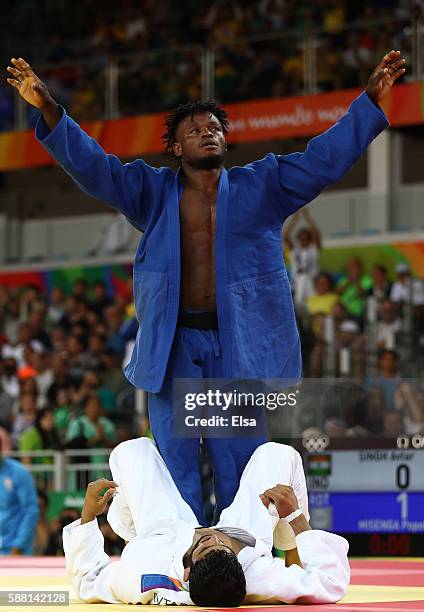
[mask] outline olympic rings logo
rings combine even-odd
[[[411,437],[403,436],[399,436],[397,439],[397,449],[406,449],[411,447],[415,449],[424,449],[424,435],[415,435]]]
[[[306,437],[302,439],[302,444],[305,449],[309,452],[313,452],[322,451],[326,449],[330,444],[330,440],[329,436],[323,434],[319,436],[314,436]]]

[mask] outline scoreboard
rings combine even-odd
[[[328,530],[343,535],[349,540],[351,554],[364,555],[421,555],[424,548],[424,449],[379,449],[333,450],[317,453],[307,453],[304,458],[309,495],[311,524],[314,528]]]

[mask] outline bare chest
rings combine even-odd
[[[183,194],[180,204],[180,214],[181,232],[182,236],[194,233],[206,231],[213,234],[215,233],[216,219],[216,192],[207,193],[199,190],[186,189]]]

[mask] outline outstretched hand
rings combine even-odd
[[[404,66],[406,62],[405,58],[401,56],[401,52],[392,50],[384,56],[382,60],[371,74],[368,81],[366,92],[373,102],[378,104],[389,91],[397,79],[403,75],[406,70]]]
[[[16,59],[12,57],[11,62],[13,66],[8,66],[7,70],[14,78],[6,78],[7,82],[17,90],[22,98],[27,102],[38,109],[43,110],[46,106],[51,105],[54,101],[45,83],[35,74],[29,64],[22,58]]]
[[[81,524],[92,521],[97,516],[105,512],[108,503],[113,496],[118,485],[114,481],[110,481],[102,478],[88,484],[83,507],[81,514]],[[105,489],[107,489],[103,495],[100,493]]]

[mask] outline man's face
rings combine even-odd
[[[234,554],[234,552],[227,542],[225,537],[218,532],[211,532],[201,537],[196,544],[191,552],[191,562],[194,564],[202,559],[210,552],[214,550],[224,550],[229,553]]]
[[[206,556],[209,552],[223,550],[230,554],[236,555],[236,551],[234,551],[231,545],[231,538],[213,529],[204,530],[200,538],[191,547],[185,554],[183,559],[184,569],[184,579],[186,582],[189,578],[190,570],[195,564]]]
[[[217,118],[212,113],[205,113],[186,118],[178,125],[176,132],[176,141],[173,146],[173,151],[176,157],[194,169],[201,170],[210,170],[219,168],[223,164],[226,147],[226,141],[222,126]]]

